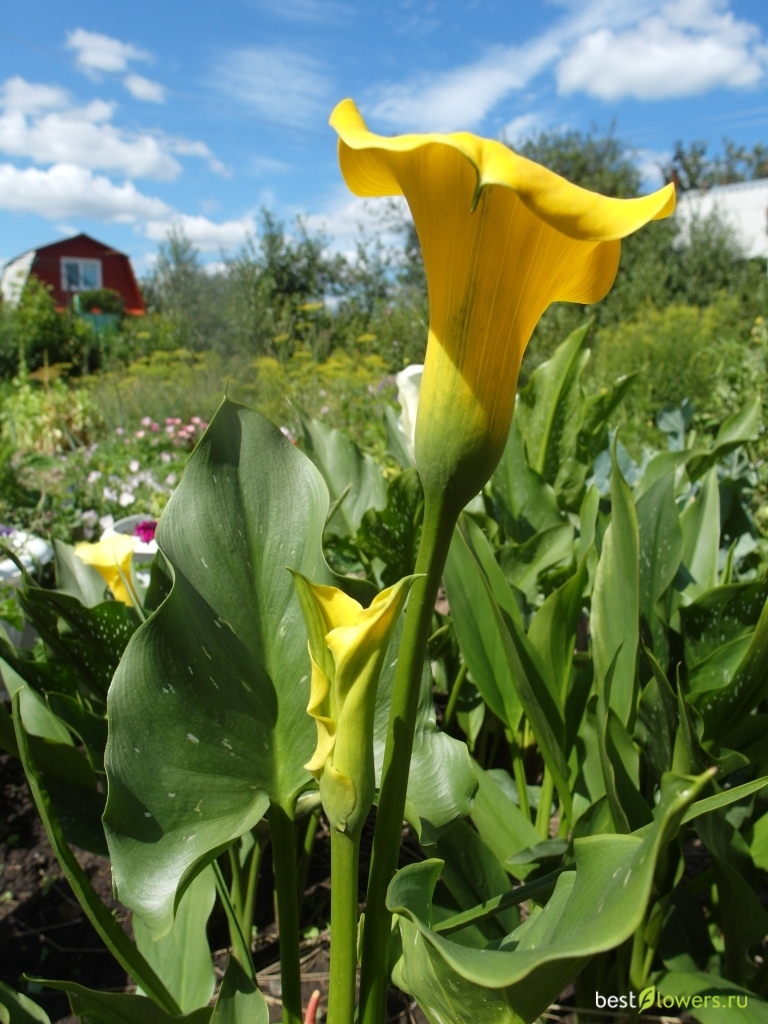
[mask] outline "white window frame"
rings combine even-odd
[[[62,291],[71,293],[95,289],[100,289],[102,286],[102,261],[98,259],[62,256],[60,259],[61,277],[61,285]],[[83,271],[85,266],[96,268],[96,285],[85,287],[82,283],[76,287],[71,286],[65,269],[68,264],[78,264],[78,272],[80,283],[83,279]]]

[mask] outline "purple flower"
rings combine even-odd
[[[138,537],[141,542],[147,544],[154,540],[157,524],[157,520],[146,520],[138,523],[134,530],[134,536]]]
[[[14,528],[0,523],[0,536],[8,536],[14,533]]]

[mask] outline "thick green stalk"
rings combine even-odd
[[[357,949],[358,899],[358,868],[360,835],[353,837],[332,827],[331,832],[331,937],[328,1017],[329,1024],[353,1024],[355,1004]]]
[[[309,814],[303,840],[298,852],[297,869],[297,894],[299,907],[302,907],[312,853],[314,846],[322,807],[319,806]]]
[[[446,507],[441,496],[427,493],[421,541],[415,571],[425,576],[415,581],[410,594],[396,669],[376,820],[363,935],[360,999],[360,1024],[383,1024],[387,985],[391,915],[385,904],[387,888],[397,868],[421,677],[435,602],[458,513]]]
[[[299,945],[300,941],[296,867],[296,849],[293,813],[273,803],[267,812],[273,851],[273,866],[277,899],[280,949],[283,1014],[283,1024],[301,1024],[302,1010]]]

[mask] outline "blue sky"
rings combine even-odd
[[[709,139],[716,150],[724,133],[745,144],[768,139],[768,4],[763,0],[462,0],[370,0],[210,0],[206,3],[136,0],[129,5],[81,0],[68,4],[39,1],[5,5],[0,29],[0,262],[29,248],[82,230],[131,254],[139,273],[146,272],[171,225],[181,227],[210,261],[237,249],[258,226],[258,211],[266,205],[287,222],[301,213],[341,251],[352,250],[358,225],[375,223],[375,210],[350,196],[340,178],[328,115],[338,99],[353,96],[372,129],[385,133],[467,129],[514,142],[538,130],[616,126],[616,133],[634,145],[649,188],[659,183],[654,165],[669,156],[674,140]]]

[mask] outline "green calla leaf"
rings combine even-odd
[[[508,440],[500,462],[491,480],[491,494],[497,510],[497,517],[508,538],[519,543],[548,528],[563,524],[563,519],[554,490],[528,462],[517,416],[513,420]]]
[[[85,1024],[207,1024],[211,1019],[212,1010],[207,1006],[184,1015],[172,1015],[155,1004],[151,999],[135,994],[105,992],[92,990],[73,982],[42,980],[44,987],[66,992],[73,1014]]]
[[[14,990],[4,982],[0,981],[0,1021],[4,1021],[4,1024],[50,1024],[50,1018],[44,1010],[25,995]]]
[[[521,544],[508,544],[502,547],[499,553],[500,564],[509,583],[525,594],[529,604],[535,606],[540,603],[540,592],[539,575],[555,569],[566,570],[573,562],[573,526],[569,523],[550,527],[536,534]]]
[[[656,987],[662,996],[673,997],[677,1002],[670,1007],[663,1007],[665,1015],[670,1012],[678,1016],[683,1012],[704,1024],[721,1024],[729,1018],[737,1017],[744,1024],[768,1024],[768,1003],[754,993],[724,978],[701,972],[667,971],[656,977]]]
[[[188,1012],[208,1005],[215,988],[216,978],[207,937],[206,928],[215,900],[216,890],[213,869],[209,867],[194,879],[180,900],[172,932],[155,942],[146,927],[137,916],[133,918],[134,938],[139,950],[163,981],[183,1012]]]
[[[670,586],[677,573],[683,554],[683,538],[674,497],[674,474],[670,473],[660,479],[638,499],[636,507],[639,539],[639,610],[647,625],[654,652],[661,663],[666,664],[668,660],[668,644],[664,620],[667,616],[660,614],[659,602]]]
[[[104,579],[94,567],[86,564],[75,555],[73,546],[54,538],[54,543],[57,590],[61,593],[65,593],[75,598],[86,608],[92,608],[103,603],[107,600],[106,584]]]
[[[312,780],[304,768],[316,745],[316,728],[307,711],[310,671],[306,631],[289,565],[317,583],[337,584],[322,555],[321,538],[328,507],[328,490],[313,464],[271,424],[255,412],[228,400],[223,402],[195,451],[157,529],[157,541],[175,575],[172,593],[134,636],[115,676],[109,700],[111,731],[105,760],[110,791],[104,820],[119,899],[142,918],[155,936],[170,932],[176,903],[195,874],[263,816],[270,802],[288,807]]]
[[[495,598],[510,616],[519,615],[515,600],[482,530],[469,517],[462,517],[460,530],[455,531],[443,576],[452,618],[463,656],[473,680],[490,709],[515,732],[523,713],[501,639],[495,624],[492,608]],[[486,582],[485,575],[490,583],[490,591]]]
[[[474,768],[479,784],[471,814],[472,820],[480,836],[499,862],[516,877],[523,879],[532,871],[531,865],[516,865],[512,870],[508,860],[521,851],[535,846],[541,839],[539,833],[517,804],[506,794],[495,777],[475,763]]]
[[[353,537],[359,529],[365,512],[373,508],[381,509],[385,506],[387,498],[387,487],[380,467],[369,455],[362,453],[355,443],[342,432],[313,419],[297,407],[302,433],[303,450],[320,472],[328,488],[332,503],[338,503],[327,524],[327,531],[343,537]]]
[[[363,515],[357,537],[357,544],[369,559],[379,558],[385,567],[380,580],[384,586],[392,586],[400,579],[413,573],[417,556],[423,515],[423,490],[416,468],[409,468],[393,479],[387,489],[386,505],[383,510],[369,509]]]
[[[595,678],[604,680],[620,648],[614,671],[610,705],[624,725],[630,725],[635,711],[636,667],[639,636],[640,584],[638,519],[632,494],[620,470],[614,449],[611,476],[611,521],[604,538],[596,573],[592,598],[591,628]]]
[[[268,1024],[270,1017],[266,1000],[234,956],[230,956],[211,1020],[211,1024]]]
[[[584,420],[584,398],[580,383],[581,376],[591,353],[583,348],[592,323],[589,322],[571,333],[550,358],[533,372],[528,383],[519,394],[516,413],[525,442],[530,463],[546,482],[554,486],[556,493],[568,474],[568,463],[575,459],[577,439]],[[578,493],[576,502],[582,497]]]
[[[634,933],[643,920],[652,891],[658,859],[676,836],[684,810],[711,777],[707,774],[696,779],[665,775],[654,822],[643,838],[627,835],[596,836],[574,841],[575,870],[563,871],[547,904],[495,948],[468,948],[438,933],[432,927],[431,898],[443,862],[432,860],[407,866],[396,875],[388,889],[387,906],[399,916],[402,951],[393,977],[410,992],[433,1020],[528,1023],[535,1020],[592,955],[617,947]]]

